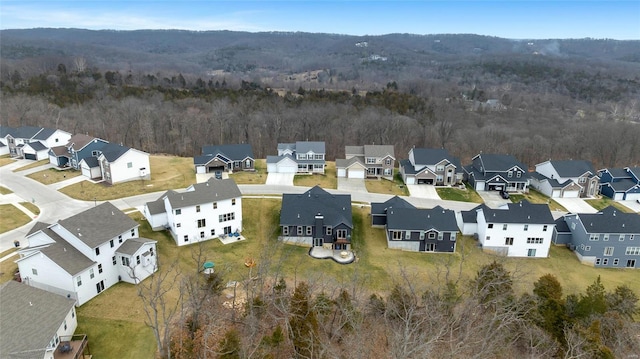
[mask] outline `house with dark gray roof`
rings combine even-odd
[[[351,204],[351,196],[347,194],[332,194],[317,186],[316,186],[301,194],[283,194],[280,216],[280,224],[281,234],[278,239],[285,242],[314,247],[320,247],[332,250],[351,250],[351,236],[353,229],[353,224]]]
[[[151,172],[149,154],[145,152],[125,146],[113,143],[109,143],[102,147],[99,151],[97,158],[100,168],[102,179],[109,184],[114,184],[137,180],[150,180],[151,176]]]
[[[226,144],[224,145],[215,145],[203,146],[201,155],[194,157],[194,162],[196,173],[200,174],[205,173],[209,173],[217,171],[229,172],[240,171],[255,171],[255,161],[251,144]]]
[[[501,154],[485,154],[481,153],[473,157],[471,164],[463,168],[464,172],[464,179],[477,191],[499,191],[503,190],[509,192],[528,192],[529,182],[529,176],[528,167],[517,160],[514,156]]]
[[[395,166],[394,145],[365,145],[363,146],[345,146],[345,159],[336,159],[336,167],[337,177],[344,178],[365,178],[369,177],[393,179],[393,173]]]
[[[636,200],[640,199],[640,167],[627,167],[623,168],[606,168],[598,171],[600,178],[600,193],[615,200]]]
[[[64,346],[69,343],[77,327],[77,317],[75,309],[76,300],[14,281],[9,281],[0,285],[0,317],[2,321],[0,328],[0,357],[8,359],[36,358],[43,359],[53,358],[65,351]],[[69,348],[69,352],[82,354],[85,349],[80,341],[76,348]]]
[[[542,193],[553,198],[564,198],[593,197],[598,194],[599,186],[599,178],[597,173],[592,166],[591,162],[582,160],[549,160],[536,165],[535,172],[531,173],[530,181],[532,186]]]
[[[568,245],[574,252],[582,263],[605,268],[640,268],[640,218],[637,214],[621,212],[614,207],[610,206],[597,213],[591,214],[568,214],[563,217],[571,233],[571,239]]]
[[[186,245],[216,238],[222,238],[242,232],[242,195],[236,183],[231,179],[218,180],[211,178],[206,182],[192,185],[182,192],[170,190],[160,196],[157,200],[146,203],[143,211],[146,218],[154,230],[168,230],[178,246]]]
[[[420,252],[444,252],[451,253],[455,252],[456,242],[458,227],[454,211],[445,209],[439,206],[432,209],[402,208],[388,208],[386,212],[387,222],[385,227],[385,231],[387,242],[389,248]]]
[[[324,174],[326,149],[325,151],[325,142],[301,141],[294,143],[279,143],[277,146],[277,156],[268,155],[266,160],[267,166],[267,172],[272,173],[305,173],[309,174],[318,173]]]
[[[109,202],[105,202],[76,215],[52,224],[38,222],[26,235],[28,245],[19,251],[20,258],[16,261],[23,283],[74,299],[81,305],[118,282],[122,281],[134,284],[145,279],[157,270],[156,251],[156,241],[139,237],[138,232],[139,225]]]
[[[403,180],[406,184],[425,184],[441,186],[448,186],[457,184],[462,182],[463,178],[463,169],[458,158],[454,157],[445,149],[413,148],[409,152],[409,158],[405,160],[400,160],[400,170]]]
[[[24,159],[39,160],[47,158],[48,149],[65,144],[71,136],[71,134],[63,130],[31,126],[25,126],[14,128],[2,126],[0,129],[0,144],[6,145],[9,154],[13,157],[23,157]]]
[[[553,234],[555,223],[548,206],[544,204],[532,204],[525,200],[518,203],[509,203],[497,209],[493,209],[483,205],[478,206],[463,217],[464,225],[473,220],[471,213],[475,211],[476,236],[483,250],[511,257],[528,257],[547,258]]]
[[[376,202],[371,202],[371,219],[373,227],[384,227],[387,223],[387,213],[389,209],[396,208],[404,208],[415,209],[416,207],[411,204],[398,196],[395,196],[390,199],[382,203]]]
[[[83,134],[76,134],[71,136],[65,145],[66,153],[60,149],[54,149],[53,147],[49,153],[50,163],[60,167],[65,167],[69,166],[77,170],[80,170],[80,161],[87,157],[97,157],[101,154],[100,150],[108,143],[108,141]]]

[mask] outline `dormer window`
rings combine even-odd
[[[444,167],[443,165],[439,165],[436,167],[436,171],[439,172],[440,172],[444,171]]]
[[[513,177],[513,171],[508,171],[508,176],[509,178]]]
[[[516,172],[516,177],[519,178],[520,178],[522,173],[519,171]]]

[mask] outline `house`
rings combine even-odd
[[[597,213],[591,214],[568,214],[563,217],[571,233],[571,241],[569,246],[576,254],[581,262],[591,264],[597,267],[614,268],[640,268],[640,218],[637,214],[623,213],[610,206]]]
[[[90,157],[98,157],[100,154],[100,150],[109,142],[104,140],[83,134],[76,134],[71,137],[65,146],[67,154],[65,154],[59,149],[52,149],[49,153],[50,159],[50,163],[61,167],[70,166],[77,170],[80,170],[80,161],[85,158]],[[60,157],[67,157],[65,159]]]
[[[103,178],[102,176],[100,164],[96,157],[86,157],[81,160],[79,165],[82,175],[90,179],[96,180],[100,180]]]
[[[14,281],[10,281],[0,285],[0,317],[2,321],[0,328],[0,358],[12,359],[28,358],[51,359],[58,356],[54,353],[62,353],[68,349],[73,354],[83,354],[87,346],[86,336],[78,336],[81,340],[75,340],[73,335],[77,327],[77,317],[75,309],[75,300]]]
[[[43,148],[49,148],[66,143],[72,135],[68,132],[57,129],[29,126],[22,126],[17,128],[3,127],[0,131],[0,143],[7,145],[9,154],[13,157],[22,157],[26,159],[38,160],[46,158],[46,152]],[[24,146],[28,146],[27,153],[23,152]],[[34,144],[31,146],[27,145]]]
[[[406,184],[425,184],[443,186],[453,185],[462,182],[464,172],[459,160],[451,155],[446,149],[412,148],[409,152],[409,158],[405,160],[400,161],[400,170],[403,180]]]
[[[494,209],[484,206],[476,207],[477,238],[485,251],[495,252],[510,257],[526,257],[547,258],[555,224],[548,206],[544,204],[532,204],[527,201],[522,201],[518,203],[510,203],[498,209]]]
[[[481,153],[472,158],[472,163],[464,168],[464,179],[477,191],[497,191],[504,190],[510,192],[528,192],[529,182],[529,177],[527,167],[511,155],[497,154],[485,154]]]
[[[200,174],[205,173],[209,173],[217,171],[231,172],[238,171],[255,171],[255,161],[251,144],[228,144],[226,145],[220,145],[204,146],[202,149],[202,155],[194,157],[194,162],[196,173]]]
[[[395,196],[390,199],[381,203],[371,202],[371,215],[372,227],[385,227],[387,223],[387,213],[389,209],[396,208],[404,208],[415,209],[416,207],[406,201],[398,196]]]
[[[280,221],[281,235],[278,239],[285,242],[315,247],[321,247],[334,250],[350,250],[353,225],[351,203],[351,196],[347,194],[331,194],[318,186],[316,186],[301,194],[283,194]]]
[[[345,146],[345,159],[336,159],[336,165],[337,177],[346,178],[363,178],[370,177],[385,178],[391,180],[393,179],[393,172],[395,165],[394,146],[390,145],[366,145],[362,146]]]
[[[129,147],[112,143],[104,145],[100,150],[97,158],[100,168],[101,177],[106,182],[110,184],[115,184],[135,180],[148,180],[151,178],[150,169],[149,154]]]
[[[16,261],[23,282],[31,286],[75,299],[78,305],[82,305],[111,286],[121,281],[134,284],[145,279],[157,270],[156,249],[156,241],[139,237],[138,230],[139,225],[108,201],[78,214],[53,224],[38,222],[26,235],[29,245],[19,251],[20,258]]]
[[[393,207],[386,210],[387,223],[385,227],[385,232],[387,239],[387,243],[389,248],[420,252],[446,252],[451,253],[455,252],[455,247],[458,228],[454,211],[450,210],[446,210],[439,205],[432,209],[401,208]]]
[[[266,160],[268,173],[305,173],[309,174],[318,173],[324,174],[325,160],[325,142],[320,142],[299,141],[295,143],[281,143],[277,145],[278,156],[267,156]]]
[[[241,232],[242,228],[242,195],[236,183],[231,179],[218,180],[211,178],[207,182],[195,184],[188,187],[184,192],[168,191],[155,201],[146,203],[144,207],[144,215],[154,230],[168,229],[178,246],[186,245]]]
[[[41,141],[33,141],[35,142],[30,142],[24,145],[21,150],[23,155],[24,159],[29,159],[39,161],[39,160],[48,159],[48,154],[50,149],[44,145]]]
[[[563,198],[594,197],[598,192],[600,180],[590,161],[578,160],[549,160],[538,164],[537,163],[535,171],[531,175],[531,186],[549,197],[556,198]]]
[[[636,200],[640,199],[640,167],[627,167],[623,168],[601,169],[598,173],[600,177],[600,193],[615,200]]]

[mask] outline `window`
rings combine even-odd
[[[312,226],[306,226],[306,234],[307,236],[312,235]]]
[[[385,163],[387,166],[391,164],[391,159],[387,159],[386,158]]]
[[[366,159],[366,163],[369,164],[374,164],[376,163],[376,159],[371,157],[367,157]]]
[[[576,223],[572,223],[571,225],[571,229],[575,230],[576,228]]]
[[[101,273],[103,272],[102,265],[103,264],[98,264],[98,272]]]
[[[516,172],[516,177],[519,178],[521,177],[522,173],[519,171]]]
[[[92,157],[98,157],[99,155],[99,151],[96,150],[92,150],[91,155],[92,153]]]
[[[403,232],[399,231],[393,231],[392,234],[392,240],[401,240]]]
[[[202,231],[200,233],[200,238],[203,239],[205,238],[205,233],[206,232]]]
[[[542,244],[543,242],[543,238],[533,238],[529,237],[531,238],[527,238],[527,244]]]
[[[584,177],[580,177],[579,179],[579,183],[582,184],[586,183],[586,178]]]
[[[181,215],[181,209],[176,209],[175,211],[175,215]]]
[[[121,258],[121,262],[123,266],[128,267],[130,263],[129,258],[127,257],[122,256]]]
[[[604,258],[603,261],[603,265],[608,265],[609,258],[608,260],[608,258]]]
[[[451,233],[450,238],[451,241],[456,241],[456,233]]]
[[[32,274],[34,275],[38,275],[38,272],[36,268],[32,268]]]
[[[548,226],[546,225],[543,226],[543,231],[545,231],[546,233]]]
[[[585,250],[584,248],[585,251],[590,251],[591,250],[591,246],[585,246]]]
[[[392,170],[389,168],[385,168],[384,170],[384,174],[385,176],[389,176],[392,175]]]
[[[124,242],[123,241],[122,235],[119,235],[118,238],[118,242],[120,243]]]
[[[188,242],[188,235],[184,235],[183,237],[183,241],[186,242]]]
[[[528,231],[528,224],[525,224],[524,227],[524,231]]]
[[[440,165],[436,166],[436,171],[438,172],[442,172],[444,171],[444,167],[443,165]]]
[[[330,226],[326,227],[326,235],[331,235],[332,233],[332,227],[328,227]]]
[[[489,223],[488,226],[489,229],[491,229],[495,226],[494,225],[493,223]]]
[[[150,256],[153,256],[154,254],[154,249],[155,248],[151,247],[149,249]]]
[[[596,258],[595,263],[595,265],[601,265],[601,258]]]
[[[110,240],[110,247],[113,248],[114,246],[114,240],[112,240],[114,239]]]
[[[82,285],[82,283],[81,276],[77,276],[76,278],[76,282],[78,287]]]
[[[128,162],[127,164],[127,168],[132,168],[132,162]]]
[[[211,236],[215,236],[215,229],[211,229],[210,234],[211,232]]]
[[[503,224],[503,230],[505,230],[506,231],[508,227],[508,225],[507,224]]]
[[[347,236],[347,230],[343,229],[338,229],[336,232],[336,237],[339,238],[346,238]]]
[[[283,226],[282,229],[282,234],[286,236],[287,235],[289,234],[289,227],[287,226]]]
[[[299,236],[303,234],[303,226],[297,226],[297,235],[299,235]]]
[[[116,256],[113,256],[112,259],[112,264],[115,265],[117,264]]]
[[[92,269],[91,268],[89,272],[90,278],[91,279],[93,279],[95,277],[93,268]]]
[[[424,231],[420,231],[419,235],[419,239],[422,240],[425,238],[425,233]]]
[[[599,235],[597,234],[590,234],[589,241],[598,241],[599,239]]]
[[[235,213],[226,213],[228,214],[223,214],[219,215],[219,222],[224,222],[232,220],[236,219],[235,218]]]
[[[67,330],[67,323],[65,319],[63,322],[64,331],[65,330]]]
[[[509,246],[513,245],[514,238],[512,237],[506,237],[505,240],[505,245],[509,245]]]
[[[247,159],[245,162],[245,166],[246,168],[250,168],[251,166],[251,160]]]
[[[619,241],[624,241],[625,237],[625,236],[624,234],[620,234],[619,237]]]
[[[536,249],[528,249],[528,251],[527,256],[530,257],[535,257],[536,255]]]
[[[197,227],[200,228],[205,227],[206,225],[206,219],[198,219],[197,222]]]
[[[615,266],[619,265],[619,260],[620,259],[616,258],[614,259],[613,260],[613,265]]]
[[[217,202],[214,202],[213,205],[213,209],[217,209],[218,205],[217,207]]]
[[[490,236],[486,236],[485,240],[488,241],[490,240]]]
[[[235,205],[236,204],[236,200],[234,197],[231,201],[232,205]]]
[[[607,256],[612,256],[614,252],[614,247],[605,247],[604,251],[604,255]]]
[[[324,155],[322,154],[315,154],[314,157],[315,160],[322,160],[324,159]]]
[[[640,247],[626,247],[626,251],[625,254],[628,255],[636,255],[636,256],[640,255]]]
[[[97,248],[96,246],[95,251],[96,256],[100,255],[100,250],[98,246]]]
[[[438,234],[438,239],[439,241],[443,240],[443,234],[444,233],[440,232]]]
[[[608,241],[609,239],[609,234],[604,234],[603,237],[603,241]]]
[[[428,235],[428,239],[435,239],[436,237],[436,232],[429,232]]]
[[[513,171],[508,171],[508,176],[509,178],[513,177]]]
[[[135,228],[133,229],[131,229],[131,236],[134,237],[136,236],[135,232]]]
[[[178,228],[182,227],[181,226],[181,223],[177,223],[176,226]]]
[[[201,205],[196,205],[196,212],[199,213],[201,209],[200,206]]]
[[[136,258],[136,264],[139,265],[140,263],[140,255],[137,255]]]
[[[634,240],[634,234],[632,234],[629,236],[629,240]]]

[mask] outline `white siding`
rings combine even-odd
[[[536,249],[535,257],[540,258],[544,258],[548,257],[554,225],[549,223],[545,232],[543,224],[528,224],[525,231],[525,224],[519,223],[508,223],[506,231],[504,228],[505,223],[494,223],[493,228],[489,228],[482,211],[479,211],[477,216],[479,241],[483,244],[483,247],[500,248],[508,250],[507,256],[512,257],[528,257],[529,249]],[[527,243],[527,238],[542,238],[542,243]],[[506,238],[513,237],[513,245],[506,245]],[[488,241],[487,236],[490,238]]]
[[[352,178],[363,179],[365,178],[365,171],[360,169],[349,169],[348,172],[348,178]]]
[[[110,163],[111,179],[111,183],[115,184],[117,183],[141,179],[141,168],[145,168],[145,174],[144,179],[150,179],[151,170],[149,160],[149,154],[133,149],[132,148],[115,161]],[[102,159],[105,157],[101,155],[99,159],[102,167]],[[103,179],[105,169],[101,167],[101,171],[103,174]]]
[[[342,168],[338,168],[340,169],[337,169],[337,177],[342,178],[346,177],[346,169]]]

